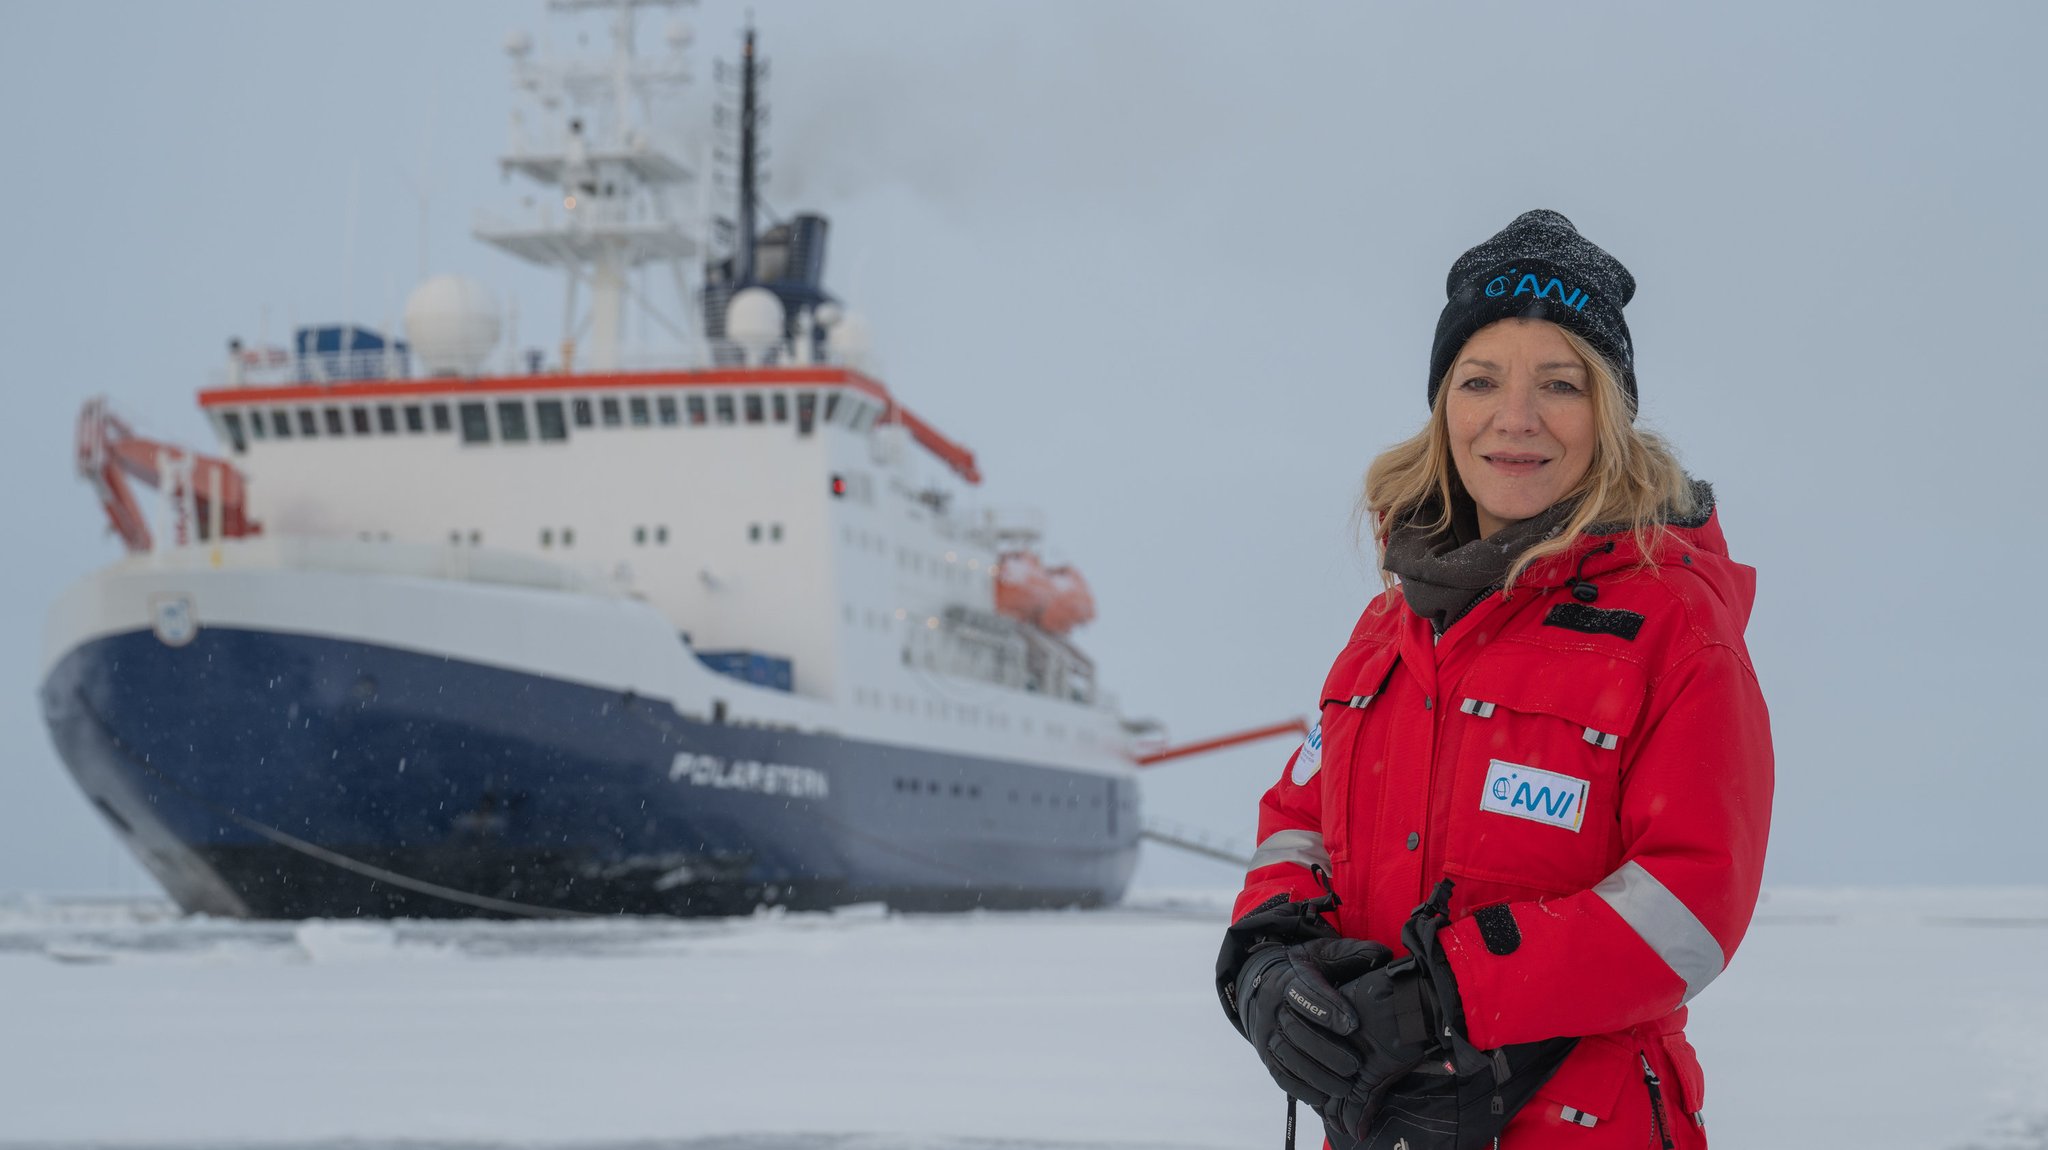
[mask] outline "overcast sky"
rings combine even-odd
[[[1182,738],[1304,713],[1377,578],[1347,519],[1365,463],[1421,424],[1428,344],[1450,260],[1528,207],[1557,208],[1631,267],[1643,414],[1716,489],[1733,555],[1761,573],[1749,641],[1772,710],[1780,778],[1769,873],[1775,883],[2048,882],[2040,724],[2048,639],[2038,599],[2048,408],[2038,315],[2044,302],[2042,8],[2036,5],[1547,4],[755,3],[771,76],[772,205],[832,216],[827,282],[871,321],[887,382],[911,407],[980,454],[987,501],[1043,508],[1055,548],[1094,584],[1101,619],[1080,636],[1127,712],[1161,718]],[[515,200],[494,169],[512,99],[500,44],[511,28],[549,28],[538,3],[0,5],[0,225],[7,569],[0,577],[0,890],[147,889],[56,761],[34,700],[43,614],[63,587],[119,553],[70,458],[78,404],[101,392],[149,433],[201,442],[194,397],[229,336],[345,318],[386,327],[426,265],[487,278],[518,303],[526,342],[553,343],[560,284],[468,239],[473,210]],[[1153,814],[1249,842],[1254,802],[1292,748],[1270,744],[1158,769],[1147,796]],[[699,48],[732,53],[740,9],[690,10]],[[1148,858],[1146,881],[1224,884],[1226,867]]]

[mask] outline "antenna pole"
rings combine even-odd
[[[741,68],[742,98],[740,117],[740,133],[738,236],[735,265],[737,286],[745,286],[753,282],[757,199],[756,166],[757,66],[755,56],[755,32],[750,25],[745,33],[744,50]]]

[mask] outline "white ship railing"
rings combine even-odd
[[[176,570],[293,571],[430,579],[563,591],[612,598],[628,596],[628,588],[606,575],[519,553],[479,547],[303,536],[261,536],[194,545],[161,547],[122,561],[131,566]]]
[[[216,368],[207,377],[208,388],[310,386],[370,381],[431,378],[409,355],[379,350],[315,355],[301,358],[249,356],[249,361]],[[859,367],[828,355],[805,359],[786,348],[772,348],[765,354],[722,341],[700,341],[690,346],[627,348],[615,353],[613,366],[599,369],[579,354],[571,374],[577,375],[700,370],[744,365],[790,367]],[[474,378],[561,373],[559,359],[544,357],[536,370],[525,349],[498,351]]]

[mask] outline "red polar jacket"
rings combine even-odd
[[[1393,589],[1368,606],[1323,686],[1320,723],[1261,802],[1257,853],[1234,912],[1237,918],[1277,894],[1304,900],[1323,893],[1310,867],[1324,866],[1341,901],[1333,922],[1342,934],[1399,946],[1400,927],[1441,876],[1455,880],[1452,923],[1441,936],[1463,1000],[1470,1040],[1483,1049],[1559,1036],[1587,1036],[1502,1135],[1504,1148],[1646,1146],[1652,1106],[1641,1059],[1656,1070],[1672,1136],[1679,1147],[1705,1147],[1702,1072],[1683,1031],[1687,1003],[1719,974],[1745,934],[1759,892],[1774,782],[1768,717],[1742,636],[1754,597],[1754,570],[1731,561],[1713,511],[1669,530],[1646,567],[1630,534],[1582,537],[1570,552],[1532,565],[1511,593],[1489,595],[1438,638]],[[1599,591],[1585,604],[1567,586],[1577,573]]]

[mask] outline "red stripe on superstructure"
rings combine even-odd
[[[854,370],[829,368],[771,368],[604,374],[550,374],[486,377],[369,380],[262,387],[228,387],[204,389],[197,395],[202,408],[296,402],[393,398],[449,397],[553,391],[628,390],[683,387],[834,385],[851,387],[886,405],[894,404],[883,385]]]
[[[841,386],[860,392],[884,405],[884,421],[901,421],[917,442],[973,485],[982,481],[972,451],[951,440],[896,401],[881,383],[851,369],[830,367],[787,367],[603,374],[545,374],[493,377],[432,377],[424,379],[367,380],[265,387],[228,387],[204,389],[197,394],[202,409],[288,403],[462,397],[549,392],[627,391],[661,388]]]

